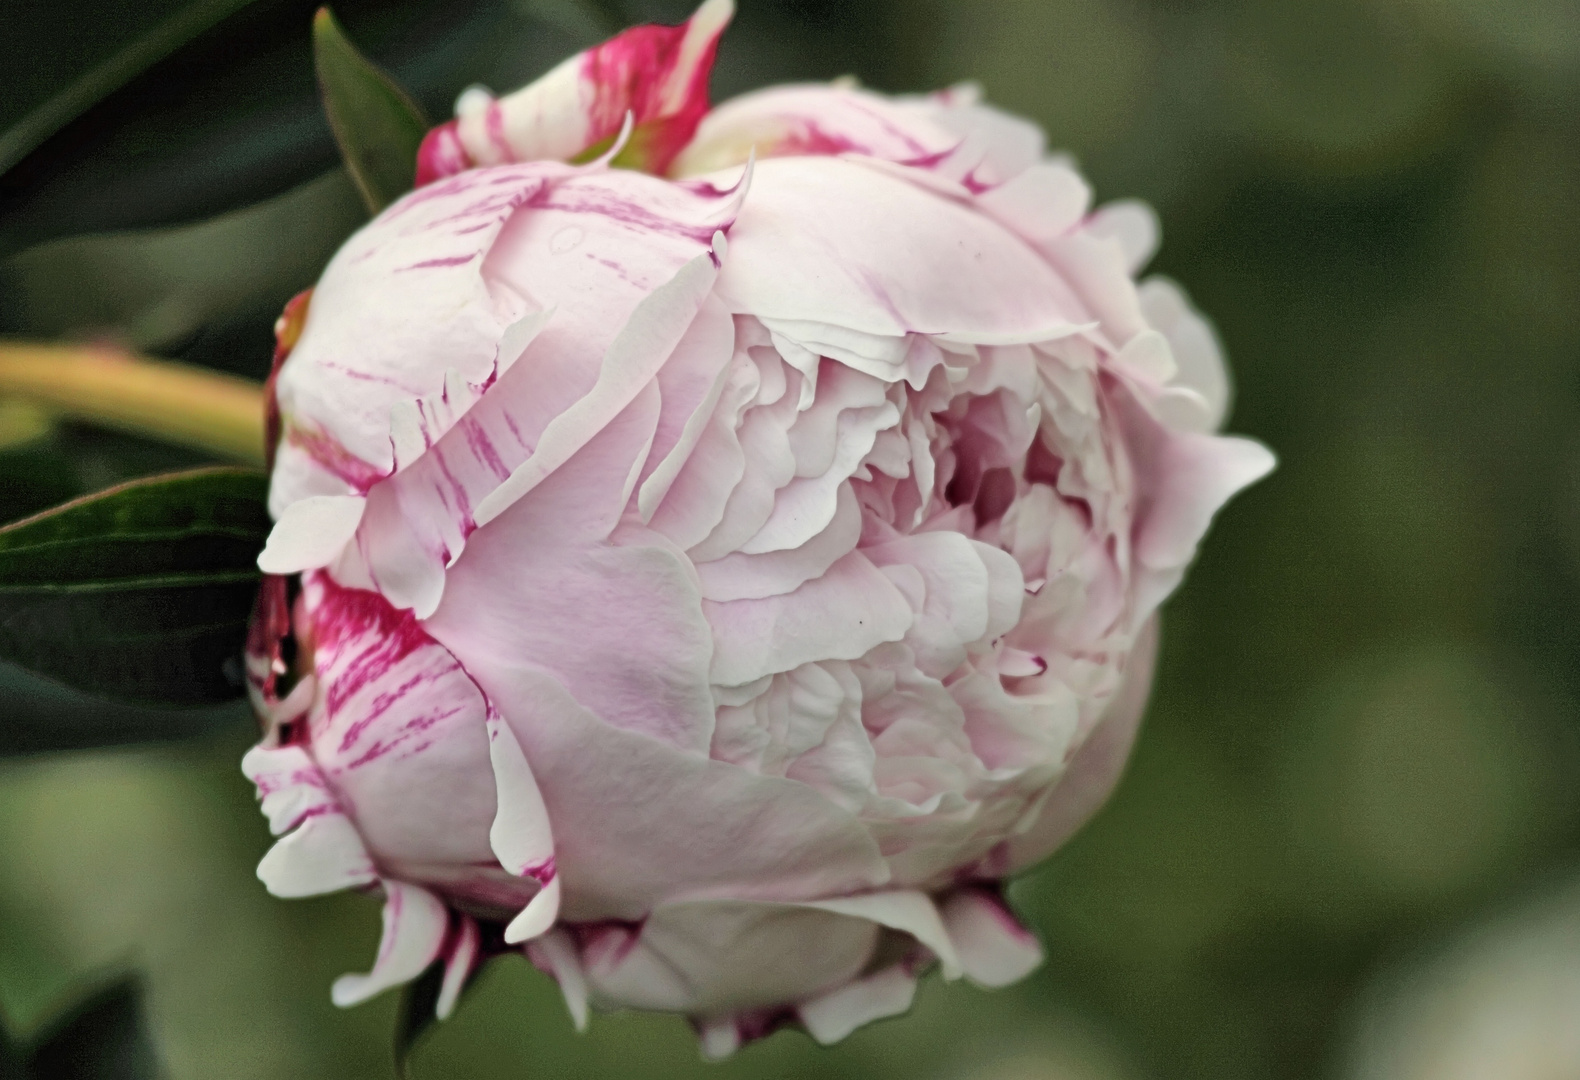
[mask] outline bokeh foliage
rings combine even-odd
[[[853,74],[883,90],[916,90],[976,77],[996,102],[1035,117],[1079,160],[1102,198],[1143,196],[1160,209],[1166,232],[1156,269],[1182,281],[1218,324],[1240,388],[1231,426],[1275,447],[1282,468],[1224,513],[1183,591],[1168,605],[1161,676],[1130,774],[1108,811],[1012,893],[1047,943],[1050,963],[1018,989],[992,994],[929,982],[913,1015],[859,1033],[833,1051],[785,1034],[705,1070],[681,1021],[659,1017],[606,1017],[575,1037],[553,987],[524,963],[500,964],[413,1058],[415,1077],[805,1076],[993,1080],[1320,1078],[1352,1075],[1351,1046],[1386,978],[1522,899],[1580,875],[1580,303],[1580,8],[1559,0],[743,0],[715,76],[716,97],[777,80]],[[367,965],[379,931],[375,904],[355,895],[284,904],[266,897],[250,869],[269,841],[236,765],[251,733],[237,709],[190,714],[135,712],[149,749],[8,759],[0,773],[0,1012],[34,1031],[76,978],[128,960],[146,973],[153,1036],[172,1077],[387,1076],[393,997],[345,1014],[328,1005],[329,980]],[[252,0],[132,78],[0,176],[0,334],[115,340],[261,379],[274,316],[364,216],[317,105],[309,36],[312,2]],[[686,14],[671,0],[352,0],[335,8],[351,36],[437,118],[470,82],[508,89],[625,23]],[[0,39],[1,131],[183,10],[175,0],[19,0]],[[118,480],[197,463],[193,455],[70,425],[0,402],[0,517],[7,521]],[[0,672],[9,752],[87,745],[132,715],[9,670]]]

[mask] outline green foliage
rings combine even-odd
[[[325,109],[346,167],[371,212],[375,214],[413,187],[418,149],[429,126],[420,109],[392,79],[358,51],[346,37],[327,6],[319,10],[313,21],[314,58]]]
[[[396,1074],[403,1080],[409,1076],[408,1061],[417,1044],[437,1022],[435,1010],[441,990],[445,968],[443,963],[435,962],[419,977],[403,989],[398,1009],[393,1044],[393,1051]]]
[[[141,984],[131,975],[104,984],[48,1022],[40,1032],[25,1043],[14,1041],[0,1025],[0,1080],[157,1080],[163,1073],[144,1024]]]
[[[239,657],[258,574],[254,561],[270,527],[264,504],[266,481],[260,472],[215,467],[131,482],[0,529],[0,657],[87,691],[150,703],[185,706],[213,703],[240,695]]]

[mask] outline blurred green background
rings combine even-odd
[[[720,1066],[703,1066],[684,1022],[668,1017],[604,1016],[575,1036],[554,987],[520,960],[496,963],[461,1012],[415,1054],[420,1077],[902,1077],[918,1080],[1569,1079],[1580,1077],[1580,293],[1580,4],[1548,0],[743,0],[714,79],[716,99],[766,82],[847,74],[893,92],[979,79],[995,102],[1040,120],[1107,198],[1145,197],[1165,222],[1157,269],[1182,281],[1221,330],[1239,389],[1231,426],[1276,448],[1282,468],[1223,514],[1184,589],[1168,604],[1162,671],[1130,773],[1102,816],[1011,893],[1046,943],[1049,963],[1020,987],[992,994],[928,981],[911,1016],[867,1028],[832,1050],[783,1032]],[[313,4],[295,0],[7,0],[0,57],[0,335],[105,339],[262,378],[273,317],[362,218],[315,99],[308,29]],[[387,1077],[394,997],[342,1014],[328,1003],[333,976],[366,968],[378,936],[377,904],[357,895],[279,903],[252,876],[269,836],[236,764],[254,733],[242,707],[176,715],[99,704],[8,669],[0,676],[0,1014],[24,1033],[102,971],[142,971],[153,1041],[172,1078]],[[508,90],[626,23],[683,18],[687,3],[628,0],[348,0],[336,9],[348,31],[438,118],[470,82]],[[0,401],[0,517],[10,520],[85,490],[196,460],[189,454],[65,423]],[[143,740],[122,750],[86,750],[111,726]]]

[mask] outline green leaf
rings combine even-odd
[[[81,76],[0,135],[0,174],[4,174],[43,142],[98,101],[250,2],[252,0],[194,0]]]
[[[416,104],[393,80],[358,51],[346,37],[327,6],[318,10],[313,26],[315,62],[325,110],[346,166],[369,208],[375,214],[413,187],[418,149],[430,125]]]
[[[416,1045],[437,1020],[435,1011],[442,985],[445,967],[442,962],[435,962],[418,978],[405,986],[400,999],[394,1035],[393,1051],[396,1075],[403,1080],[408,1076],[408,1059]]]
[[[33,1040],[26,1075],[32,1080],[154,1080],[163,1074],[143,1021],[141,986],[135,977],[128,976],[106,985],[53,1021]]]
[[[271,526],[265,509],[266,479],[259,471],[215,467],[136,481],[61,506],[0,530],[0,657],[85,691],[154,704],[190,706],[229,700],[241,694],[240,655],[259,574],[254,562]]]

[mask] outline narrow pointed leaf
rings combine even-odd
[[[270,526],[265,507],[266,479],[259,471],[220,468],[198,470],[135,481],[61,506],[0,530],[0,657],[87,692],[154,704],[188,706],[226,701],[241,695],[239,658],[259,573],[254,564]]]
[[[418,149],[429,125],[416,103],[386,74],[360,53],[350,42],[327,7],[319,9],[313,24],[315,62],[325,110],[347,169],[372,213],[376,213],[413,187]]]
[[[429,967],[420,977],[407,985],[401,995],[394,1034],[393,1049],[396,1075],[403,1080],[409,1075],[408,1059],[418,1042],[436,1022],[436,1008],[444,978],[444,963],[438,962]]]
[[[134,977],[126,977],[102,987],[49,1024],[33,1042],[26,1074],[33,1080],[154,1080],[163,1075],[143,1018],[141,985]]]

